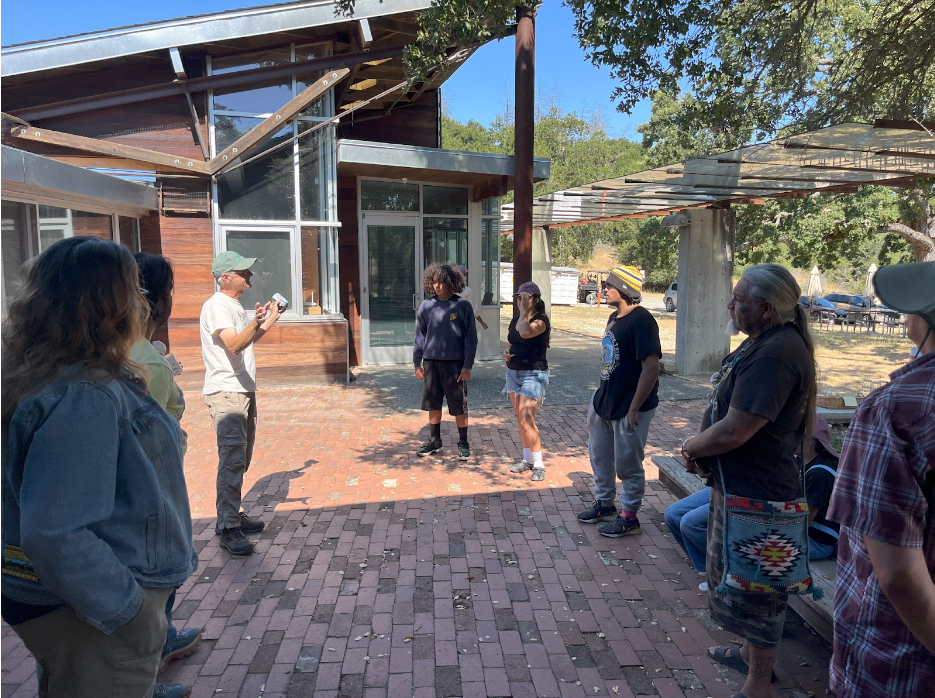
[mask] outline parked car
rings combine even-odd
[[[830,293],[825,295],[824,299],[832,303],[835,308],[849,312],[856,313],[860,313],[861,320],[866,322],[871,320],[871,301],[861,295],[834,293]]]
[[[810,299],[806,296],[799,297],[799,305],[808,311],[812,319],[818,319],[822,312],[833,313],[835,322],[843,322],[847,317],[847,311],[836,308],[833,303],[823,298],[818,298]]]
[[[674,312],[677,307],[677,282],[672,282],[666,291],[665,291],[663,299],[665,307],[668,312]]]

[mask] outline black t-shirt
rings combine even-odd
[[[813,361],[801,336],[794,326],[788,324],[768,331],[754,340],[746,340],[747,349],[731,372],[724,377],[717,390],[717,421],[726,417],[729,407],[770,420],[744,444],[717,457],[701,459],[703,465],[710,469],[717,481],[717,461],[719,457],[724,472],[727,492],[740,496],[787,502],[802,496],[800,468],[793,456],[802,443],[805,427],[805,412],[809,387],[815,379]],[[710,406],[703,416],[702,432],[712,424]]]
[[[596,414],[606,420],[615,420],[623,418],[629,410],[642,370],[641,362],[653,355],[662,356],[658,326],[652,315],[644,307],[636,306],[625,317],[617,318],[616,310],[610,315],[602,341],[601,354],[601,383],[593,398],[593,404]],[[638,411],[643,412],[655,409],[658,403],[658,379],[650,393]]]
[[[805,488],[808,506],[819,510],[813,523],[839,532],[839,523],[827,520],[826,516],[835,481],[835,476],[838,460],[829,454],[823,452],[818,454],[806,465]],[[833,545],[837,543],[837,538],[826,532],[819,529],[812,525],[809,529],[809,536],[817,542],[828,545]]]
[[[544,313],[538,313],[529,321],[541,320],[546,324],[546,331],[532,338],[523,338],[516,328],[518,318],[514,318],[510,323],[508,335],[508,341],[510,345],[509,353],[514,355],[514,359],[507,362],[507,367],[514,370],[548,370],[546,352],[549,345],[550,331],[550,320]]]

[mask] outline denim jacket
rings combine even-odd
[[[193,544],[190,507],[183,470],[179,425],[145,390],[142,383],[128,372],[124,380],[72,368],[47,386],[23,399],[2,436],[2,493],[3,595],[19,602],[41,605],[69,604],[81,618],[108,635],[134,618],[144,602],[143,587],[178,587],[197,569],[198,557]]]

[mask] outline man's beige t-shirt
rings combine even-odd
[[[205,367],[205,382],[202,394],[208,395],[220,392],[254,392],[256,388],[256,369],[253,343],[237,354],[231,353],[219,335],[222,330],[232,327],[238,335],[245,330],[251,321],[240,302],[220,292],[216,292],[203,306],[200,317],[200,334],[203,359]]]

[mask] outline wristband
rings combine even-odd
[[[689,460],[695,460],[686,450],[685,446],[690,439],[685,439],[681,447],[681,454]]]

